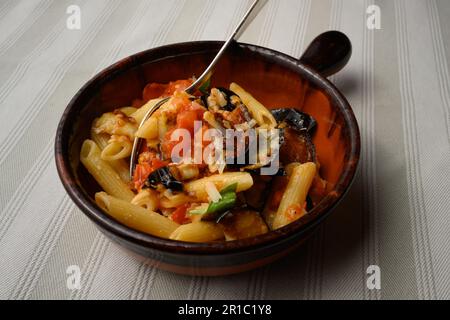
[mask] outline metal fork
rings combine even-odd
[[[185,90],[189,95],[193,93],[204,85],[211,77],[218,62],[232,42],[237,38],[238,38],[247,25],[244,24],[247,22],[251,22],[253,19],[248,20],[250,16],[260,1],[261,3],[260,9],[264,6],[267,1],[255,0],[232,33],[221,48],[213,60],[200,77],[189,87]],[[132,179],[142,145],[144,139],[136,137],[134,141],[133,147],[130,160],[130,177]],[[148,110],[140,124],[139,129],[151,116],[157,110],[171,98],[167,97],[160,101]]]

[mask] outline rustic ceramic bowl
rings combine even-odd
[[[133,99],[139,98],[145,85],[150,82],[165,82],[200,75],[221,47],[222,42],[208,41],[181,43],[151,49],[126,58],[101,72],[86,84],[71,101],[63,114],[57,131],[55,149],[57,169],[63,185],[74,202],[97,226],[110,239],[146,258],[160,268],[178,273],[200,275],[220,275],[246,271],[274,261],[299,246],[330,213],[349,188],[356,171],[360,150],[360,137],[357,122],[346,98],[325,78],[344,67],[351,55],[351,43],[341,32],[331,31],[317,37],[300,60],[270,49],[248,44],[235,43],[220,63],[213,77],[213,86],[226,86],[231,82],[237,82],[269,108],[295,107],[312,115],[318,121],[318,129],[314,137],[318,158],[321,164],[321,175],[334,185],[333,189],[307,216],[280,229],[257,237],[231,242],[203,243],[187,243],[158,238],[129,228],[107,215],[95,203],[93,194],[101,189],[80,164],[79,155],[82,142],[89,137],[89,128],[95,117],[119,107],[130,105]]]

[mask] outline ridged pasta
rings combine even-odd
[[[219,225],[212,222],[207,222],[199,221],[179,226],[170,236],[170,239],[174,240],[190,242],[210,242],[220,240],[224,238],[224,234],[222,229]]]
[[[107,145],[102,151],[101,156],[103,160],[110,161],[125,159],[130,157],[132,150],[132,143],[128,137],[124,136],[112,136]]]
[[[156,116],[152,116],[146,121],[144,123],[138,130],[136,133],[136,137],[143,138],[148,140],[152,140],[158,138],[159,134],[158,125],[158,119]]]
[[[282,198],[273,222],[272,229],[278,229],[300,218],[305,212],[303,207],[305,203],[308,192],[310,188],[316,172],[316,165],[313,163],[306,163],[304,164],[299,164],[292,168],[292,174],[290,175],[288,184]]]
[[[159,199],[158,194],[156,191],[149,189],[143,189],[132,199],[131,203],[137,206],[153,211],[157,210],[159,206]]]
[[[101,159],[101,151],[94,141],[90,140],[85,140],[82,146],[80,154],[80,160],[89,172],[106,192],[116,197],[130,202],[134,198],[134,194],[130,189],[128,185],[123,181],[115,170],[110,166],[108,162]]]
[[[231,83],[230,90],[237,94],[241,99],[248,109],[253,117],[261,127],[270,128],[274,128],[277,126],[277,122],[273,116],[267,108],[254,98],[251,94],[246,91],[236,83]]]
[[[119,175],[122,180],[127,183],[130,181],[129,165],[127,161],[123,159],[119,159],[121,160],[108,161],[108,162],[111,166]],[[102,150],[107,146],[110,139],[110,135],[103,133],[98,134],[93,130],[91,130],[91,139],[96,143],[98,147]]]
[[[137,230],[164,238],[169,238],[172,233],[178,228],[178,224],[171,220],[155,212],[143,208],[109,195],[104,192],[98,192],[95,196],[96,203],[107,213],[117,220],[126,225]]]
[[[208,202],[208,194],[206,190],[206,182],[212,182],[216,187],[219,191],[225,187],[236,183],[237,187],[236,192],[241,192],[247,190],[252,187],[253,183],[253,178],[249,173],[243,172],[226,172],[226,173],[214,175],[196,180],[185,184],[185,191],[192,195],[201,202]]]
[[[134,119],[128,117],[124,114],[120,112],[116,113],[109,112],[103,114],[100,118],[95,119],[93,126],[93,130],[97,133],[106,133],[110,135],[116,135],[127,136],[133,141],[138,127]]]

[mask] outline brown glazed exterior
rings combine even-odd
[[[87,83],[74,97],[63,114],[56,135],[55,152],[57,169],[63,185],[74,202],[109,238],[150,261],[159,268],[179,273],[199,275],[220,275],[246,271],[274,261],[299,246],[330,213],[348,189],[356,172],[360,150],[360,137],[357,122],[347,101],[332,84],[317,72],[296,59],[279,52],[249,44],[235,43],[230,49],[217,68],[213,78],[213,86],[226,86],[231,82],[237,82],[270,108],[292,106],[309,113],[318,121],[318,130],[314,140],[321,165],[321,174],[334,184],[334,189],[305,217],[283,228],[257,237],[231,242],[201,243],[187,243],[158,238],[129,228],[119,223],[99,209],[93,199],[94,192],[101,190],[78,161],[82,141],[89,137],[89,128],[94,118],[107,111],[131,104],[132,100],[141,96],[142,90],[148,82],[166,82],[198,75],[209,64],[223,42],[207,41],[174,44],[145,51],[124,59],[103,71]],[[316,65],[326,76],[342,68],[350,57],[351,47],[346,37],[335,31],[326,41],[336,41],[347,46],[347,50],[332,50],[331,54],[339,52],[337,57],[328,56],[329,63]],[[315,63],[312,58],[318,45],[313,43],[305,54],[305,62],[313,68]]]

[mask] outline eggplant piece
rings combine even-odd
[[[273,176],[263,176],[259,170],[256,172],[252,172],[252,175],[254,183],[252,187],[244,192],[246,206],[250,209],[260,212],[262,212],[266,201],[269,196],[270,188],[273,180]],[[283,172],[285,176],[286,174],[284,169],[280,168]]]
[[[284,137],[283,142],[280,146],[279,155],[280,153],[280,162],[284,164],[288,164],[294,162],[304,163],[311,162],[316,162],[316,153],[314,144],[312,143],[310,135],[305,131],[298,131],[294,129],[288,127],[283,129]]]
[[[261,175],[261,169],[267,167],[271,167],[271,162],[266,164],[256,163],[250,163],[250,159],[252,158],[249,153],[250,151],[250,141],[246,141],[245,148],[244,153],[245,151],[245,163],[237,164],[237,161],[231,161],[228,163],[235,163],[228,166],[235,168],[242,169],[248,172],[255,174]],[[280,147],[284,142],[284,137],[283,130],[279,130],[279,141]],[[275,175],[277,176],[281,176],[286,174],[283,168],[281,167]],[[238,155],[234,155],[235,160]],[[255,143],[259,143],[256,141],[252,141]],[[256,138],[257,140],[260,138]]]
[[[168,167],[165,167],[158,169],[151,173],[148,178],[145,184],[146,186],[151,188],[156,189],[158,184],[162,184],[164,187],[173,191],[183,191],[183,184],[179,181],[174,178],[170,171]]]
[[[279,124],[280,127],[284,127],[282,125],[290,127],[298,131],[305,131],[309,133],[309,134],[313,134],[316,127],[317,123],[315,119],[309,115],[298,110],[293,108],[285,108],[281,109],[270,110],[272,114]]]
[[[225,236],[227,241],[231,241],[253,237],[263,234],[267,233],[269,230],[267,225],[258,212],[251,210],[238,208],[231,210],[229,214],[220,221],[224,231]]]
[[[281,163],[286,164],[294,162],[304,163],[309,162],[316,162],[316,153],[314,144],[312,143],[311,136],[314,133],[317,123],[315,119],[309,115],[293,108],[285,108],[281,109],[276,109],[271,111],[278,123],[278,127],[282,130],[283,139],[280,139],[280,159]]]
[[[272,110],[272,113],[277,121],[280,132],[280,137],[279,141],[280,147],[279,151],[281,164],[288,164],[294,162],[304,163],[309,162],[316,162],[316,150],[311,138],[317,125],[316,120],[307,114],[292,108],[288,108],[284,109],[280,109]],[[256,165],[248,168],[249,171],[256,174],[260,173],[261,167]],[[248,154],[249,148],[247,144],[245,153],[246,161],[250,158]],[[282,168],[276,175],[281,176],[285,174]],[[239,168],[248,166],[248,164],[242,165],[233,165]]]

